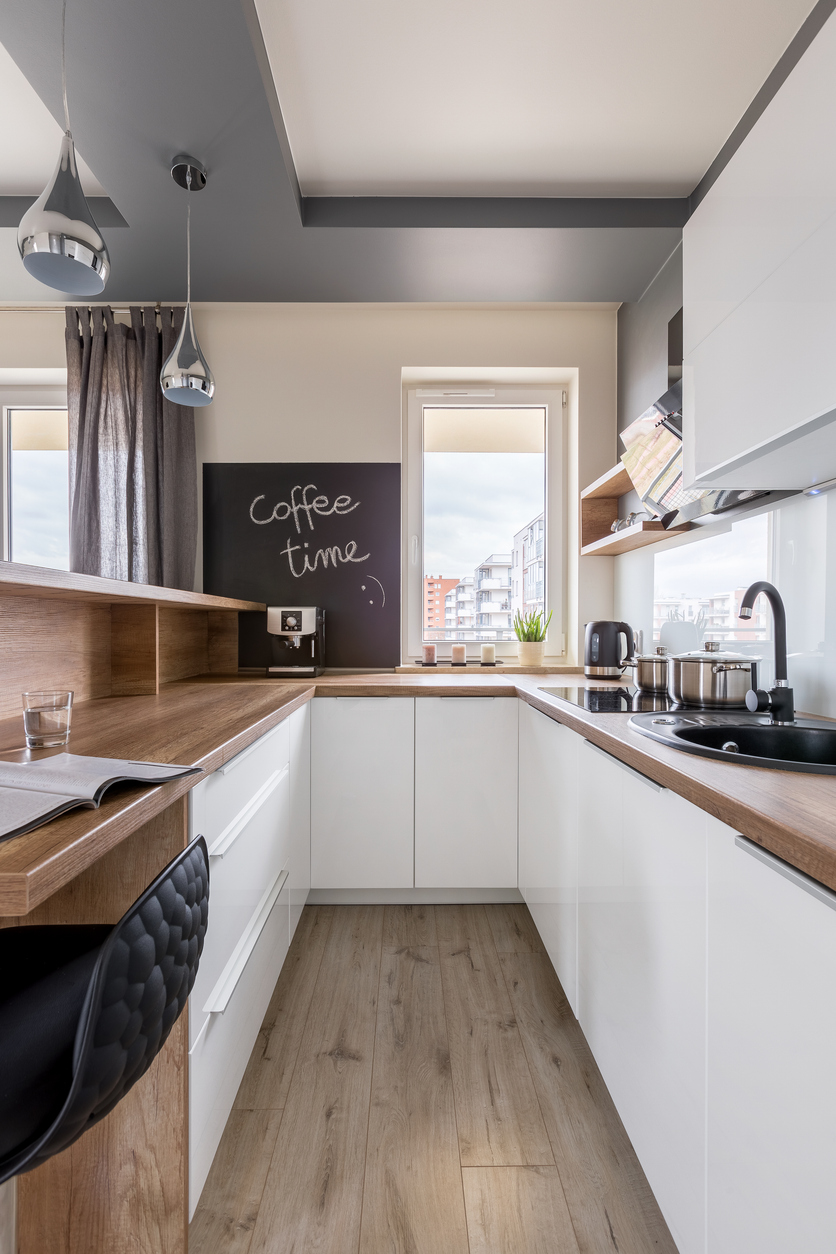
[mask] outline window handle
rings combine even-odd
[[[419,537],[413,534],[411,544],[411,558],[413,566],[418,564],[419,546]]]

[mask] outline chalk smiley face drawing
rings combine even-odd
[[[374,606],[378,597],[380,608],[385,608],[385,590],[380,580],[373,576],[367,575],[366,577],[367,581],[373,581],[379,589],[379,595],[376,588],[371,588],[365,583],[360,585],[361,589],[364,593],[372,593],[373,595],[369,597],[369,604]]]

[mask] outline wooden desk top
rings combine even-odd
[[[809,875],[836,890],[836,778],[728,764],[679,752],[628,729],[629,714],[592,714],[560,702],[541,691],[544,686],[559,686],[565,679],[542,676],[388,674],[328,676],[315,680],[290,681],[214,676],[167,685],[158,696],[109,698],[81,703],[74,709],[72,747],[75,752],[197,765],[211,772],[314,696],[517,696],[664,786],[671,789]],[[121,787],[110,790],[99,810],[75,810],[26,835],[0,843],[0,916],[25,914],[190,789],[199,776],[153,788]],[[0,722],[0,751],[21,746],[23,722],[17,718]]]

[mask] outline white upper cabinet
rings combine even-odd
[[[775,96],[686,225],[683,236],[684,329],[684,426],[686,479],[703,486],[746,488],[801,488],[836,475],[836,378],[831,365],[836,327],[836,17],[831,17]]]
[[[312,888],[339,889],[412,887],[413,883],[414,731],[414,698],[317,698],[311,704],[311,880]]]
[[[786,1254],[790,1251],[832,1251],[836,1245],[836,1198],[833,1187],[836,1168],[836,896],[793,871],[755,846],[739,842],[731,828],[708,818],[708,997],[707,1052],[708,1131],[707,1248],[712,1254]]]
[[[577,734],[521,700],[519,710],[519,886],[574,1013],[577,1015],[577,871],[578,849],[578,755],[584,740]]]
[[[415,702],[415,883],[417,887],[502,888],[517,887],[518,702],[516,698],[452,697],[422,697]]]

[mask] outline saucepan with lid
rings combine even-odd
[[[666,694],[668,685],[668,660],[667,649],[663,646],[657,646],[652,654],[637,654],[630,664],[635,670],[635,683],[640,692],[646,694]]]
[[[713,709],[745,708],[745,697],[750,688],[757,688],[757,663],[762,659],[748,655],[723,651],[719,641],[705,641],[703,650],[675,655],[668,658],[668,696],[677,704]]]

